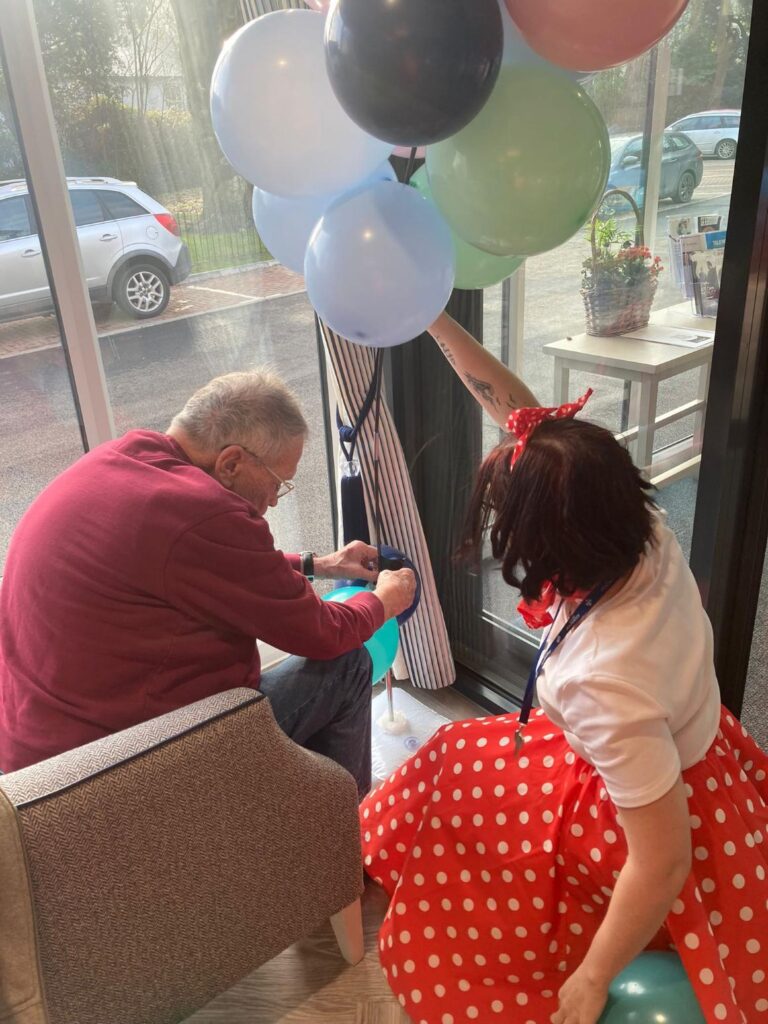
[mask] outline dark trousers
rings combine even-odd
[[[371,714],[372,662],[367,650],[363,647],[330,661],[317,661],[296,657],[290,657],[264,672],[261,678],[260,689],[269,698],[276,720],[284,732],[301,746],[329,757],[347,769],[356,781],[361,799],[369,792],[371,783]]]

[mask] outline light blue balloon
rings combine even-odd
[[[503,37],[503,45],[502,64],[537,64],[559,71],[582,85],[592,79],[594,72],[578,72],[570,71],[557,67],[546,60],[537,53],[526,43],[511,17],[503,0],[499,0],[502,17]]]
[[[390,347],[415,338],[430,326],[445,307],[454,285],[455,259],[450,228],[429,201],[407,185],[391,182],[380,182],[339,199],[326,210],[314,230],[307,247],[304,275],[309,299],[321,319],[335,332],[355,343],[379,347]]]
[[[399,642],[399,632],[396,619],[390,618],[372,636],[364,645],[371,656],[373,668],[372,679],[373,683],[380,681],[392,667],[397,653]],[[348,586],[338,588],[323,596],[323,600],[342,603],[358,593],[365,592],[368,588],[356,586]]]
[[[273,257],[286,267],[300,274],[304,273],[304,262],[307,244],[316,224],[330,204],[340,198],[340,193],[322,196],[310,196],[295,198],[276,195],[255,187],[253,191],[252,206],[254,222],[261,239]],[[390,163],[386,160],[363,186],[383,180],[396,181],[396,175]]]

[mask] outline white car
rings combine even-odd
[[[698,147],[704,156],[715,156],[721,159],[732,159],[736,154],[740,121],[740,111],[732,109],[726,110],[710,110],[688,115],[671,124],[667,130],[685,133]]]
[[[105,177],[67,179],[86,280],[92,301],[114,301],[131,316],[142,319],[160,315],[169,303],[171,286],[190,275],[190,258],[186,244],[181,240],[178,224],[171,213],[132,183]],[[50,311],[52,302],[33,209],[25,180],[0,182],[0,322]]]

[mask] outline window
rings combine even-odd
[[[110,217],[114,219],[121,219],[147,215],[147,211],[130,197],[118,191],[98,190],[97,195],[101,201]]]
[[[665,135],[664,139],[666,148],[668,142],[670,150],[679,151],[685,150],[691,148],[692,142],[683,136],[679,135]]]
[[[706,130],[712,130],[721,127],[721,118],[718,116],[706,116],[699,119],[700,123],[697,127]]]
[[[69,194],[76,225],[83,226],[104,221],[105,217],[101,205],[95,192],[91,190],[70,190]]]
[[[33,234],[28,213],[26,200],[24,196],[17,196],[0,200],[0,242],[15,239]]]
[[[723,127],[730,128],[739,128],[740,122],[740,115],[727,115],[722,118]]]
[[[627,146],[622,159],[624,161],[628,158],[634,158],[638,160],[642,157],[643,142],[642,138],[638,138],[631,141]]]

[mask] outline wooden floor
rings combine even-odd
[[[389,990],[379,965],[375,939],[387,907],[387,900],[382,888],[367,880],[363,901],[366,956],[357,966],[349,967],[341,958],[330,925],[291,947],[230,989],[187,1020],[185,1024],[332,1024],[406,1024],[410,1021]],[[455,720],[482,715],[481,709],[451,689],[432,693],[408,688],[410,693],[445,716]]]

